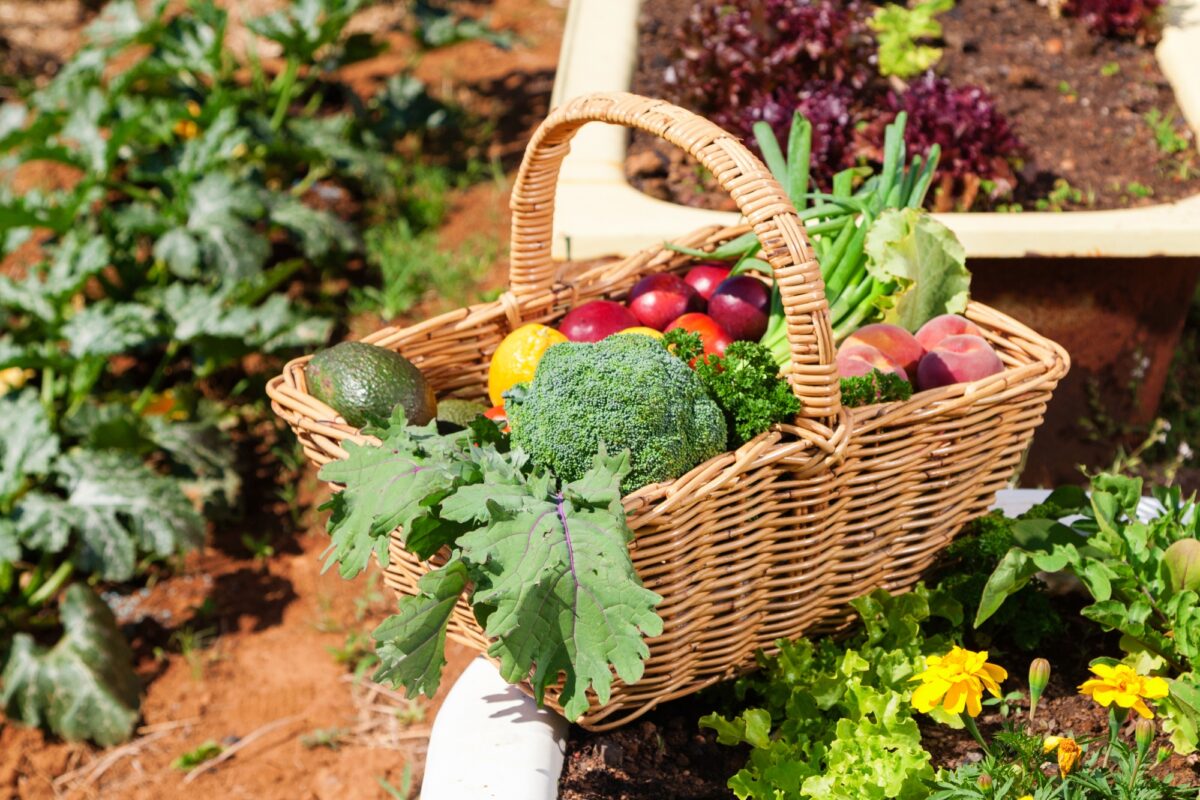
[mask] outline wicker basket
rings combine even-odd
[[[688,259],[659,245],[622,260],[581,269],[551,263],[550,242],[557,175],[574,133],[590,120],[642,128],[694,155],[731,194],[750,226],[696,231],[675,243],[704,249],[753,229],[782,289],[792,361],[788,379],[804,408],[791,425],[779,425],[741,447],[707,461],[673,482],[649,485],[625,497],[633,562],[645,585],[662,596],[663,634],[650,640],[644,677],[633,686],[616,682],[608,705],[593,705],[580,721],[586,728],[606,729],[628,722],[664,701],[685,695],[751,668],[759,648],[771,652],[776,640],[836,629],[849,619],[848,601],[877,587],[908,589],[964,523],[984,513],[1022,458],[1056,385],[1069,368],[1063,348],[988,307],[972,302],[965,315],[981,327],[1007,368],[988,379],[921,392],[907,402],[841,409],[833,339],[819,270],[793,206],[766,169],[736,138],[700,117],[665,103],[623,93],[578,98],[554,110],[533,136],[512,193],[511,289],[496,300],[447,313],[410,327],[382,329],[364,341],[400,351],[420,367],[440,395],[484,400],[489,357],[507,333],[528,321],[553,324],[575,305],[598,297],[620,298],[647,273],[686,268]],[[307,394],[302,358],[291,362],[267,387],[275,410],[293,428],[309,458],[318,465],[343,456],[342,440],[367,441],[332,410]],[[427,567],[407,553],[394,535],[385,579],[396,591],[410,593]],[[454,639],[482,649],[488,643],[465,601],[460,601],[449,628]]]

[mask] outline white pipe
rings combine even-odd
[[[557,797],[558,781],[563,762],[568,723],[561,715],[537,707],[533,699],[503,680],[494,666],[481,655],[468,666],[449,692],[436,717],[431,734],[421,795],[422,800],[553,800]]]

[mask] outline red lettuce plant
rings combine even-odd
[[[1081,18],[1095,34],[1111,37],[1135,38],[1142,42],[1157,39],[1159,31],[1159,12],[1165,0],[1066,0],[1063,7],[1064,13]]]
[[[697,2],[680,34],[683,44],[678,58],[667,75],[668,82],[679,86],[679,100],[707,114],[722,112],[733,121],[766,99],[795,97],[813,80],[831,81],[857,89],[864,87],[875,75],[875,47],[866,9],[858,0],[738,0],[732,3]],[[737,125],[739,132],[749,132],[751,122]],[[790,108],[783,116],[790,121]]]
[[[856,140],[856,130],[860,123],[868,121],[872,112],[857,101],[854,90],[844,85],[817,79],[799,90],[779,89],[770,94],[752,97],[748,107],[739,114],[725,110],[713,113],[713,118],[717,123],[750,139],[753,124],[759,120],[769,122],[778,141],[787,141],[794,112],[799,110],[812,125],[812,162],[811,173],[820,186],[827,187],[833,174],[860,161],[862,147]]]
[[[966,210],[972,206],[983,181],[989,181],[993,194],[1000,196],[1010,193],[1016,181],[1010,162],[1021,151],[1021,143],[989,94],[978,85],[955,86],[930,72],[910,84],[904,93],[889,92],[886,106],[893,112],[905,111],[909,115],[905,141],[913,152],[925,152],[935,143],[941,148],[934,205],[941,211],[956,207]]]

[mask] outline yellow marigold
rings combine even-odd
[[[1016,800],[1034,800],[1033,796],[1028,794],[1020,797]]]
[[[1158,699],[1168,696],[1169,686],[1164,678],[1139,675],[1134,669],[1124,664],[1114,665],[1096,664],[1090,668],[1097,677],[1085,681],[1079,688],[1081,693],[1091,696],[1093,700],[1106,708],[1115,702],[1119,707],[1136,711],[1143,718],[1153,718],[1154,714],[1144,701],[1148,699]]]
[[[193,139],[197,137],[199,133],[199,127],[195,121],[190,119],[176,121],[172,131],[182,139]]]
[[[940,706],[950,713],[959,714],[965,710],[973,718],[981,713],[981,699],[984,688],[995,697],[1000,697],[999,683],[1007,678],[1007,672],[1002,668],[987,662],[988,651],[974,652],[956,646],[944,656],[930,656],[927,660],[927,669],[910,680],[921,681],[921,685],[913,692],[912,703],[917,710],[927,713]]]
[[[23,369],[19,367],[12,367],[4,369],[0,369],[0,397],[12,390],[21,389],[34,374],[32,370]]]
[[[1076,767],[1081,756],[1081,749],[1073,738],[1067,737],[1047,736],[1043,743],[1043,753],[1057,751],[1057,761],[1059,768],[1060,776],[1064,777]]]

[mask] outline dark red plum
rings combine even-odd
[[[708,314],[735,340],[759,341],[766,330],[769,316],[770,290],[765,283],[748,275],[739,275],[727,279],[720,284],[709,299]]]
[[[629,309],[642,325],[661,331],[673,320],[686,313],[702,310],[704,304],[703,299],[695,289],[678,276],[670,273],[659,273],[645,276],[631,290],[628,303]]]
[[[558,329],[572,342],[596,342],[623,329],[640,325],[636,317],[624,306],[616,302],[605,300],[597,300],[582,304],[568,313],[559,324]]]

